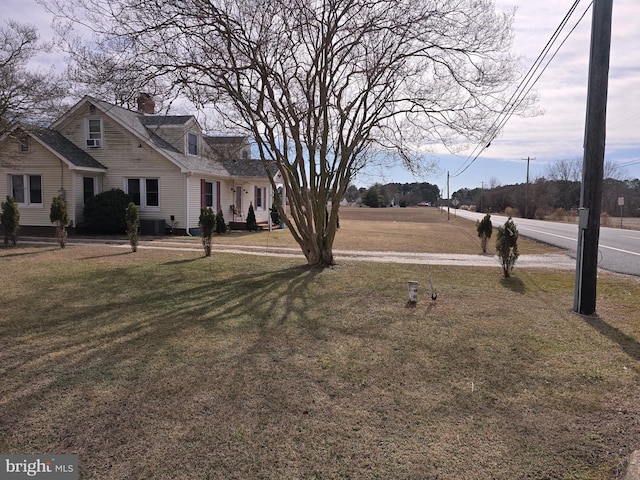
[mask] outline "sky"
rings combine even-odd
[[[453,176],[476,154],[471,154],[476,145],[454,156],[442,151],[434,151],[431,158],[437,165],[434,171],[417,177],[399,167],[371,169],[356,179],[357,186],[368,186],[374,183],[423,181],[438,185],[446,198],[447,172],[450,172],[449,189],[451,194],[461,188],[485,188],[491,184],[525,183],[528,163],[530,181],[543,176],[547,167],[557,161],[582,158],[583,152],[592,9],[589,10],[533,89],[539,97],[537,106],[543,114],[530,118],[511,117],[499,135],[463,173]],[[606,159],[621,166],[625,178],[640,178],[640,2],[636,0],[614,0],[607,119]],[[524,73],[532,66],[575,0],[495,0],[496,9],[500,11],[515,9],[513,53],[520,58]],[[43,41],[52,38],[50,14],[34,0],[0,0],[1,16],[36,25]],[[43,68],[54,66],[59,73],[64,72],[64,54],[53,53],[38,56],[36,60]],[[574,26],[591,2],[581,0],[569,23],[567,31]]]

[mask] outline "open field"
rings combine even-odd
[[[572,312],[573,277],[572,273],[515,268],[513,279],[502,279],[499,268],[446,267],[348,262],[324,271],[301,268],[296,260],[226,254],[205,258],[199,252],[142,250],[134,254],[105,247],[71,246],[63,250],[49,246],[0,248],[3,281],[0,297],[0,453],[79,453],[81,479],[349,479],[616,479],[623,474],[628,453],[640,447],[640,279],[604,273],[599,278],[598,316],[583,317]],[[417,308],[405,308],[408,279],[421,282]],[[448,244],[465,242],[455,223]],[[436,303],[428,302],[429,277],[439,294]]]
[[[386,208],[378,209],[347,207],[340,207],[340,228],[336,236],[334,248],[344,250],[392,251],[423,253],[481,254],[480,242],[477,236],[475,223],[455,216],[452,211],[449,222],[446,214],[435,208]],[[245,245],[279,247],[299,247],[287,230],[276,230],[272,232],[235,232],[214,236],[214,243],[233,245]],[[520,254],[554,253],[561,250],[522,237],[519,243]],[[199,242],[198,238],[178,237],[171,237],[172,240],[187,242]],[[489,242],[488,253],[495,254],[495,236]]]

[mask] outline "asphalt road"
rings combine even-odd
[[[640,231],[601,227],[600,231],[598,264],[600,268],[607,270],[636,276],[640,276]],[[578,233],[578,225],[527,219],[515,218],[513,220],[520,234],[567,250],[571,256],[575,259]],[[454,222],[456,217],[460,217],[475,220],[481,219],[485,214],[451,209],[450,216]],[[494,228],[504,225],[508,217],[492,214],[491,217]]]

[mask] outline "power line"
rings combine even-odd
[[[616,165],[619,167],[625,167],[637,164],[640,164],[640,159],[637,159],[618,164]]]
[[[484,137],[459,168],[451,176],[456,177],[465,172],[475,161],[484,150],[489,147],[492,141],[515,112],[516,108],[522,103],[531,90],[539,80],[568,38],[575,30],[591,7],[593,2],[590,3],[576,23],[563,40],[544,66],[533,82],[531,81],[561,34],[581,0],[576,0],[570,8],[568,12],[563,19],[519,85]]]

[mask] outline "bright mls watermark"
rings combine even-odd
[[[78,455],[0,455],[0,476],[1,480],[35,479],[58,480],[78,480]]]

